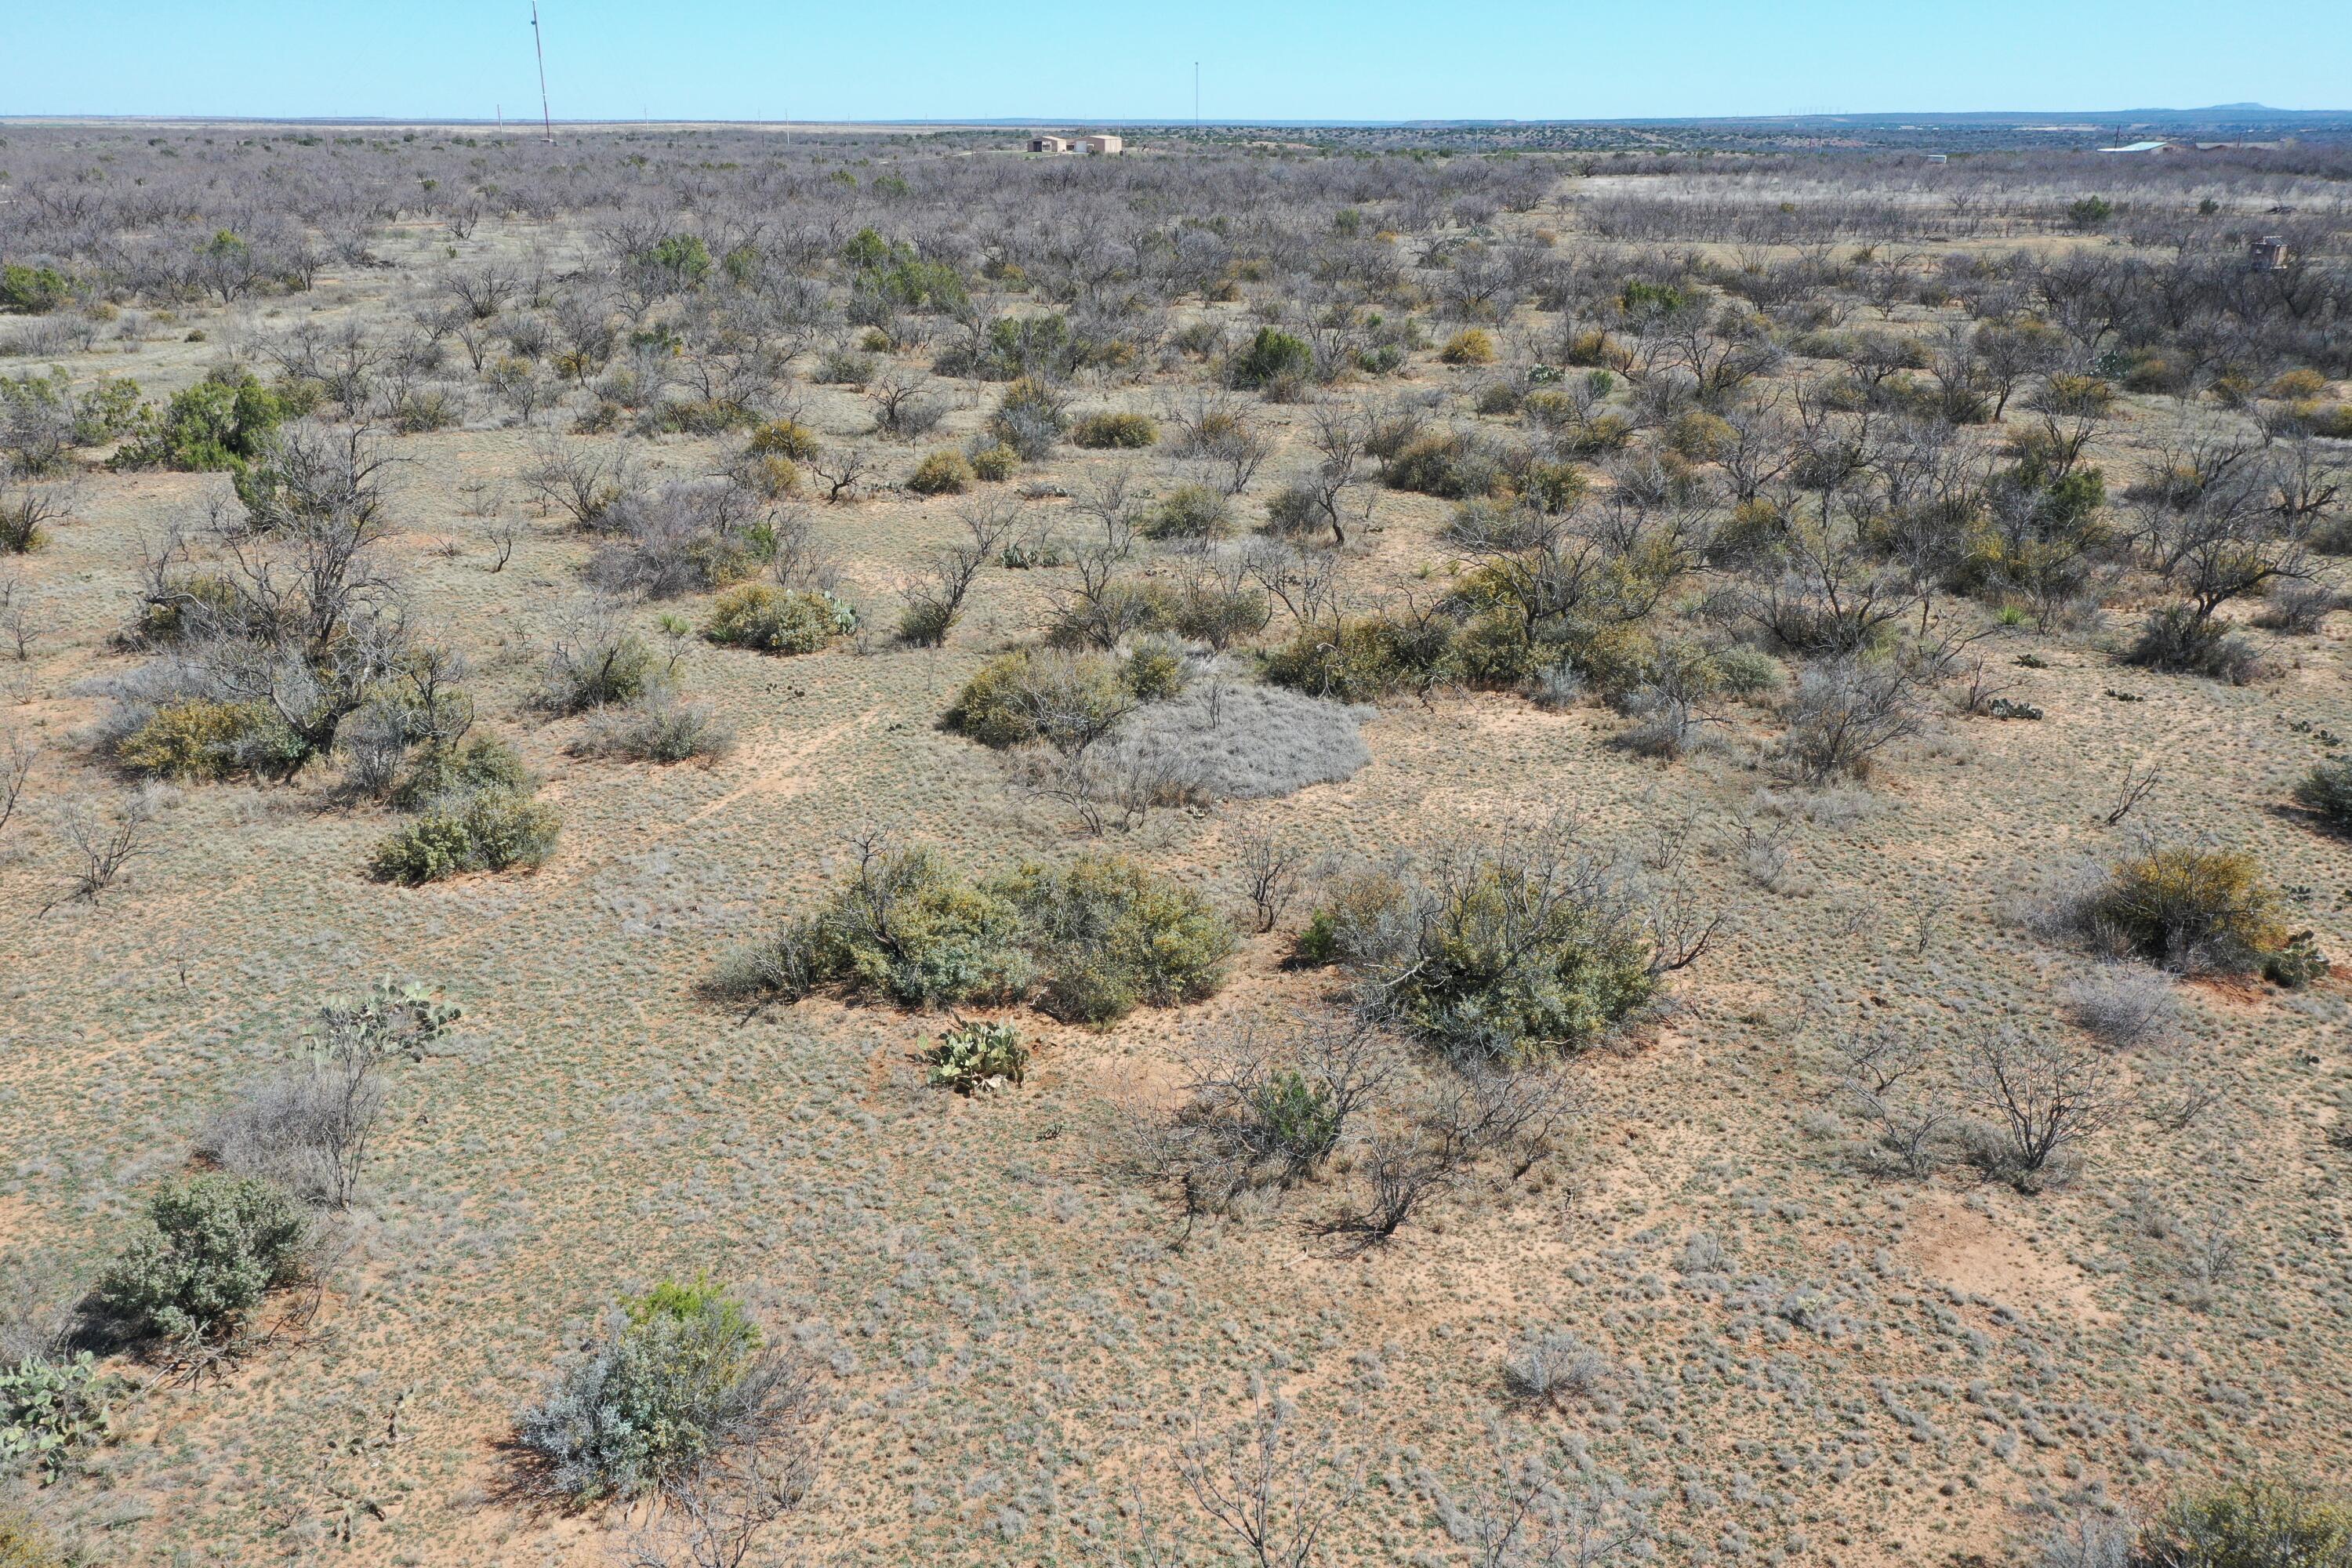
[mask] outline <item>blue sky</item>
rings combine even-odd
[[[2285,10],[2243,10],[2205,0],[1998,0],[1931,5],[1898,0],[1776,0],[1636,4],[1208,0],[1189,5],[844,0],[791,6],[737,0],[542,0],[551,95],[558,118],[941,119],[961,117],[1189,119],[1197,58],[1208,119],[1611,118],[1834,110],[2100,110],[2252,100],[2286,108],[2352,108],[2352,7],[2338,0]],[[74,0],[52,5],[23,1],[0,31],[0,114],[124,113],[280,116],[509,117],[538,113],[526,0]]]

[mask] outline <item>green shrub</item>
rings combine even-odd
[[[1153,540],[1207,540],[1223,537],[1232,531],[1231,509],[1225,494],[1212,487],[1200,484],[1180,485],[1144,515],[1139,531]]]
[[[835,984],[919,1006],[1012,1001],[1025,994],[1034,974],[1018,910],[998,892],[973,885],[928,847],[897,851],[876,847],[863,858],[858,871],[820,908],[739,965],[749,987],[795,998],[822,984]]]
[[[820,455],[821,445],[815,434],[807,426],[791,419],[779,419],[757,426],[752,432],[748,444],[749,452],[758,456],[778,458],[793,463],[805,462]]]
[[[112,461],[121,468],[160,467],[184,470],[243,472],[262,454],[267,442],[283,422],[302,411],[299,399],[269,389],[247,371],[217,371],[173,396],[148,436],[123,447]]]
[[[74,1449],[103,1442],[110,1433],[111,1401],[121,1389],[121,1381],[99,1370],[92,1353],[84,1350],[68,1361],[29,1356],[12,1369],[0,1363],[0,1475],[34,1465],[53,1471],[62,1467]],[[5,1545],[0,1545],[0,1568],[6,1568]],[[0,1525],[0,1543],[5,1543],[5,1525]]]
[[[1061,399],[1043,380],[1025,374],[1009,383],[989,424],[988,432],[993,442],[1010,448],[1024,461],[1037,461],[1048,457],[1067,425]]]
[[[2113,216],[2115,209],[2112,204],[2103,197],[2092,195],[2079,198],[2067,207],[2067,218],[2070,225],[2077,229],[2093,229],[2103,226]]]
[[[1029,1055],[1013,1025],[999,1022],[961,1023],[941,1034],[926,1055],[931,1084],[968,1094],[1023,1081]]]
[[[1260,328],[1250,344],[1234,357],[1230,369],[1230,381],[1238,387],[1255,388],[1286,378],[1306,376],[1312,373],[1314,363],[1313,349],[1305,340],[1268,326]]]
[[[828,984],[918,1006],[1005,1003],[1024,998],[1043,975],[1042,1004],[1056,1016],[1093,1023],[1114,1019],[1142,1003],[1162,1005],[1209,994],[1217,988],[1234,942],[1231,927],[1195,893],[1121,858],[1087,856],[1061,869],[1030,866],[998,882],[974,883],[929,849],[894,850],[869,845],[856,874],[820,906],[763,945],[740,956],[712,984],[721,994],[772,994],[793,1000]]]
[[[108,1269],[97,1288],[96,1305],[131,1339],[192,1342],[231,1332],[268,1290],[292,1282],[299,1275],[311,1227],[294,1201],[281,1187],[251,1178],[205,1174],[168,1188],[148,1200],[143,1232]]]
[[[2263,677],[2263,659],[2249,642],[2225,622],[2198,613],[2195,605],[2162,605],[2149,613],[2124,658],[2137,665],[2176,675],[2207,675],[2241,688]]]
[[[1498,353],[1493,334],[1486,329],[1473,327],[1458,332],[1445,343],[1440,352],[1440,357],[1445,363],[1462,365],[1483,365],[1494,363]]]
[[[1066,744],[1107,731],[1132,704],[1120,671],[1108,659],[1094,656],[1023,651],[1000,656],[985,664],[966,682],[945,716],[948,726],[986,745],[999,748],[1022,744],[1041,738]]]
[[[1219,649],[1264,630],[1272,617],[1271,599],[1262,589],[1243,585],[1228,585],[1208,578],[1193,578],[1183,583],[1166,621],[1166,629]]]
[[[787,654],[817,652],[835,638],[855,631],[858,620],[854,609],[826,591],[790,591],[767,584],[745,584],[722,592],[714,602],[702,633],[710,642]]]
[[[1022,459],[1019,452],[1013,446],[999,441],[979,446],[968,455],[976,479],[987,482],[995,483],[1006,481],[1017,471]]]
[[[1094,449],[1149,447],[1157,442],[1159,434],[1156,422],[1141,414],[1105,412],[1083,416],[1073,428],[1071,438],[1076,446]]]
[[[0,1568],[77,1568],[79,1559],[70,1565],[67,1555],[47,1530],[34,1517],[16,1505],[0,1502]]]
[[[979,478],[971,462],[961,454],[951,449],[930,453],[922,460],[907,482],[907,489],[917,494],[926,496],[963,494]]]
[[[1273,683],[1342,702],[1368,702],[1403,688],[1426,684],[1445,669],[1454,631],[1451,623],[1435,617],[1418,625],[1382,616],[1343,620],[1337,628],[1310,628],[1265,656],[1265,676]]]
[[[1045,630],[1047,645],[1059,648],[1087,647],[1111,648],[1136,633],[1174,630],[1185,613],[1188,599],[1160,579],[1131,575],[1113,578],[1089,595],[1071,595],[1057,605]]]
[[[1155,637],[1140,641],[1129,651],[1120,673],[1122,683],[1137,699],[1147,701],[1160,700],[1176,696],[1184,689],[1188,678],[1188,668],[1182,648],[1164,639]]]
[[[70,284],[65,275],[50,268],[12,263],[0,267],[0,311],[27,314],[43,314],[61,307],[70,296]]]
[[[517,1439],[542,1466],[542,1489],[575,1503],[640,1499],[719,1461],[735,1443],[770,1442],[808,1421],[814,1405],[809,1383],[792,1364],[766,1348],[740,1300],[698,1279],[691,1285],[666,1284],[624,1305],[622,1320],[589,1354],[558,1373],[517,1419]]]
[[[2143,1532],[2132,1563],[2162,1568],[2352,1568],[2352,1495],[2270,1479],[2235,1481],[2210,1491],[2177,1500]]]
[[[1500,460],[1486,446],[1466,431],[1425,434],[1406,445],[1389,463],[1382,479],[1390,488],[1456,500],[1493,494],[1505,487],[1506,475]]]
[[[303,743],[268,701],[235,702],[194,699],[162,706],[113,743],[113,757],[119,766],[139,775],[179,782],[211,782],[242,773],[278,777],[292,768],[307,755]]]
[[[1786,671],[1779,660],[1760,649],[1746,645],[1732,645],[1709,656],[1720,690],[1731,696],[1744,698],[1766,695],[1780,689],[1786,681]]]
[[[431,744],[419,749],[392,789],[389,803],[398,809],[412,812],[427,810],[446,797],[488,790],[525,791],[530,778],[513,744],[493,735],[477,735],[452,745]]]
[[[1123,858],[1087,854],[1059,868],[1027,865],[1006,884],[1004,892],[1021,910],[1044,973],[1041,1001],[1047,1013],[1068,1021],[1103,1025],[1145,1003],[1161,1006],[1212,994],[1221,984],[1235,939],[1231,924],[1195,892]]]
[[[2161,847],[2116,863],[2104,884],[2084,900],[2075,913],[2078,921],[2106,945],[2173,967],[2239,972],[2256,968],[2288,944],[2288,934],[2278,916],[2278,897],[2263,880],[2254,859],[2244,852]]]
[[[1495,852],[1456,856],[1423,876],[1360,878],[1316,910],[1298,945],[1308,962],[1339,962],[1365,974],[1384,1014],[1460,1058],[1522,1063],[1591,1047],[1656,994],[1652,943],[1600,870],[1582,858],[1542,844],[1507,844]]]
[[[414,886],[464,873],[538,867],[551,852],[562,821],[556,810],[510,788],[486,788],[468,795],[441,797],[421,818],[383,840],[371,858],[370,872],[379,879]]]
[[[639,697],[655,679],[655,655],[652,647],[635,633],[600,625],[583,627],[579,636],[560,642],[549,659],[540,700],[542,705],[562,713],[575,713],[604,705],[627,702]]]
[[[2340,832],[2352,832],[2352,758],[2326,761],[2315,766],[2294,788],[2296,801],[2319,816],[2326,825]]]

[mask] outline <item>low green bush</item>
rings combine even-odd
[[[62,307],[71,296],[68,278],[52,268],[12,263],[0,267],[0,311],[27,314],[44,314]]]
[[[1198,484],[1181,485],[1144,513],[1139,531],[1153,540],[1207,540],[1223,537],[1232,531],[1231,507],[1226,497],[1213,487]]]
[[[1440,352],[1440,359],[1450,365],[1482,365],[1493,363],[1498,354],[1494,335],[1486,329],[1473,327],[1458,332],[1444,344]]]
[[[1422,493],[1444,499],[1461,500],[1495,494],[1506,487],[1507,474],[1499,456],[1485,442],[1467,431],[1429,433],[1406,444],[1387,465],[1382,480],[1389,488]]]
[[[896,850],[870,846],[853,878],[776,937],[734,960],[711,987],[725,995],[766,994],[795,999],[828,984],[918,1006],[1003,1004],[1031,995],[1054,1016],[1087,1023],[1107,1023],[1144,1004],[1165,1005],[1214,993],[1235,942],[1231,925],[1193,891],[1118,857],[1083,856],[1065,868],[1027,866],[1007,879],[975,883],[929,848]]]
[[[205,1174],[153,1194],[146,1205],[143,1231],[101,1277],[94,1299],[98,1310],[132,1341],[199,1342],[230,1333],[268,1292],[299,1278],[310,1226],[293,1198],[273,1184],[245,1177]]]
[[[2178,1499],[2144,1530],[2131,1561],[2134,1568],[2352,1568],[2352,1493],[2281,1480],[2258,1479],[2234,1481],[2216,1489]]]
[[[70,1563],[65,1551],[38,1520],[17,1505],[0,1501],[0,1568],[79,1568],[79,1558]]]
[[[2263,677],[2263,664],[2250,642],[2223,621],[2200,615],[2192,605],[2179,603],[2158,607],[2147,617],[2126,656],[2130,662],[2165,672],[2200,674],[2242,686]]]
[[[2254,858],[2244,852],[2161,847],[2117,862],[2074,911],[2077,921],[2105,945],[2175,968],[2241,972],[2261,967],[2267,957],[2286,948],[2290,936],[2279,917],[2278,897],[2263,879]]]
[[[922,460],[908,480],[905,488],[916,494],[925,496],[963,494],[979,478],[973,465],[963,454],[951,450],[941,450],[930,454]]]
[[[1119,674],[1123,684],[1138,700],[1148,701],[1162,700],[1180,694],[1188,683],[1188,668],[1182,648],[1162,637],[1149,637],[1138,642],[1128,653]]]
[[[1098,656],[1020,650],[989,660],[966,682],[944,717],[948,726],[988,746],[1003,748],[1042,738],[1061,742],[1076,739],[1076,731],[1104,731],[1131,706],[1129,691],[1116,664]]]
[[[2339,832],[2352,833],[2352,758],[2340,758],[2317,763],[2294,788],[2296,801],[2320,816],[2326,825]]]
[[[1370,702],[1398,689],[1427,683],[1444,671],[1455,629],[1451,623],[1436,616],[1424,623],[1411,623],[1384,616],[1345,619],[1335,628],[1308,628],[1265,656],[1264,672],[1268,681],[1341,702]]]
[[[283,423],[304,411],[300,396],[269,389],[247,371],[217,371],[173,396],[146,433],[120,450],[112,461],[119,468],[164,468],[194,471],[225,470],[242,474],[263,454],[269,438]]]
[[[1314,366],[1313,349],[1305,340],[1270,326],[1260,328],[1249,344],[1234,357],[1229,368],[1229,378],[1234,386],[1256,389],[1286,378],[1311,375]]]
[[[853,608],[828,592],[788,590],[767,584],[743,584],[722,592],[713,603],[702,634],[713,643],[787,654],[817,652],[834,639],[855,630],[858,620]]]
[[[369,866],[377,879],[414,886],[468,872],[537,868],[551,855],[562,821],[556,810],[510,788],[495,787],[438,799],[419,819],[391,835],[378,846]]]
[[[1140,449],[1156,444],[1159,434],[1156,422],[1147,416],[1132,413],[1104,412],[1084,416],[1072,427],[1071,439],[1076,447],[1093,449]]]
[[[901,851],[877,849],[864,858],[857,872],[814,914],[795,922],[768,948],[751,956],[747,968],[763,989],[793,998],[826,983],[882,994],[905,1005],[922,1006],[1012,1001],[1025,994],[1035,970],[1025,948],[1020,911],[998,891],[972,884],[933,850],[916,848]]]
[[[303,743],[270,704],[261,701],[230,702],[202,698],[163,705],[114,742],[112,752],[116,764],[134,774],[182,783],[210,782],[245,773],[278,777],[300,762],[306,754]]]
[[[540,1488],[575,1505],[657,1495],[672,1483],[718,1461],[736,1444],[771,1445],[814,1415],[814,1397],[806,1375],[767,1347],[739,1300],[701,1280],[688,1284],[667,1283],[624,1304],[619,1321],[590,1353],[558,1373],[517,1418],[517,1440],[540,1464]]]
[[[1346,964],[1367,977],[1379,1008],[1394,1021],[1462,1058],[1521,1063],[1588,1048],[1652,1000],[1658,983],[1647,934],[1597,867],[1578,855],[1538,845],[1507,844],[1493,851],[1458,855],[1423,873],[1365,875],[1342,885],[1315,910],[1298,943],[1302,960]]]
[[[757,426],[752,432],[748,446],[749,451],[758,456],[779,458],[793,463],[805,462],[820,455],[821,444],[815,434],[807,426],[791,419],[779,419]]]
[[[527,791],[530,781],[520,754],[510,742],[492,735],[476,735],[451,745],[425,745],[414,753],[390,792],[389,803],[407,813],[427,810],[445,798],[488,790]]]
[[[999,483],[1008,480],[1018,469],[1022,460],[1020,453],[1012,446],[1000,440],[977,445],[967,456],[975,476],[981,481]]]
[[[1104,1025],[1144,1004],[1164,1005],[1213,994],[1221,984],[1236,940],[1231,924],[1195,892],[1122,857],[1087,854],[1060,868],[1026,865],[1005,884],[1004,893],[1019,908],[1043,973],[1040,1003],[1050,1015],[1069,1021]]]

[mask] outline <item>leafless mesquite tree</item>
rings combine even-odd
[[[1267,828],[1256,827],[1245,831],[1241,844],[1241,865],[1254,917],[1255,930],[1262,934],[1274,931],[1297,893],[1307,857],[1304,849]]]
[[[114,886],[129,861],[147,848],[152,812],[142,796],[124,796],[104,811],[88,800],[69,800],[59,808],[58,831],[79,861],[71,889],[44,907],[43,913],[69,900],[96,904],[103,892]]]
[[[0,750],[0,830],[4,830],[15,815],[39,752],[37,745],[10,731],[5,748]]]
[[[2117,1123],[2133,1110],[2135,1102],[2113,1064],[2100,1053],[2064,1042],[2000,1029],[1987,1029],[1975,1037],[1968,1051],[1969,1081],[1973,1099],[1990,1132],[1980,1148],[1988,1164],[2022,1186],[2041,1181],[2054,1161]]]
[[[1179,1450],[1178,1472],[1196,1507],[1255,1568],[1305,1568],[1316,1562],[1323,1539],[1361,1491],[1360,1469],[1339,1450],[1329,1429],[1302,1433],[1297,1406],[1277,1391],[1261,1385],[1255,1394],[1251,1415],[1221,1432],[1204,1431],[1195,1412],[1191,1430]]]

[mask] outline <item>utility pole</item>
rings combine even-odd
[[[543,44],[536,0],[531,1],[531,21],[534,36],[534,44],[542,98],[543,127],[547,142],[551,145],[554,143],[549,110],[544,68]]]

